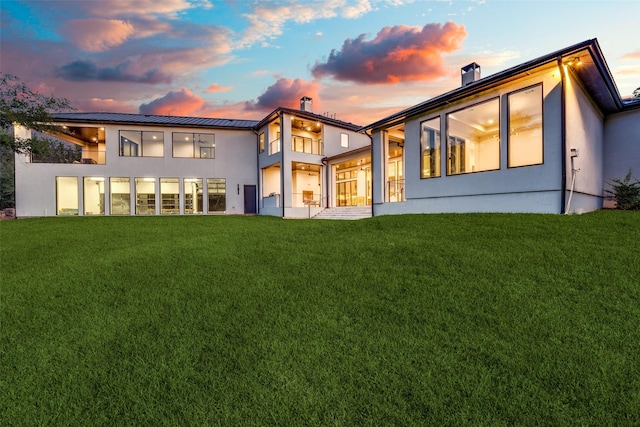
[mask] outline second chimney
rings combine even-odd
[[[465,86],[478,80],[480,80],[481,76],[480,71],[481,73],[480,65],[474,62],[461,68],[461,72],[462,86]]]
[[[308,112],[312,112],[312,98],[304,96],[300,100],[300,110]]]

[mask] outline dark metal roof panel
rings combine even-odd
[[[252,129],[259,122],[255,120],[221,119],[217,118],[208,118],[152,115],[116,113],[102,112],[91,112],[87,113],[57,113],[53,115],[55,120],[60,122],[64,121],[69,122],[92,122],[106,124],[142,124],[162,126],[201,127],[215,128]]]

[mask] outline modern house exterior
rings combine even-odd
[[[312,112],[312,99],[303,96],[299,110],[279,107],[260,121],[106,113],[56,113],[55,122],[65,127],[65,132],[52,136],[74,152],[57,162],[16,154],[16,213],[17,217],[59,215],[258,214],[292,218],[309,218],[329,207],[370,206],[373,215],[448,212],[522,212],[545,213],[584,212],[602,208],[607,180],[624,176],[630,168],[640,174],[640,100],[622,100],[595,38],[588,40],[481,79],[481,66],[473,63],[461,69],[462,86],[363,127]],[[17,136],[28,136],[29,130],[16,128]]]
[[[361,129],[372,134],[373,198],[373,215],[408,213],[466,212],[501,212],[568,213],[592,211],[603,207],[604,189],[609,179],[623,177],[629,169],[640,172],[640,100],[622,101],[598,44],[595,38],[549,54],[485,78],[480,78],[480,65],[473,63],[461,69],[461,87],[380,120]],[[395,156],[398,149],[402,149],[402,163],[391,163],[386,160]],[[397,168],[400,164],[405,168],[400,174]]]

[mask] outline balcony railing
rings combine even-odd
[[[324,147],[322,139],[314,140],[312,138],[293,135],[292,138],[292,151],[318,155],[324,155]]]
[[[404,195],[405,197],[405,183],[403,178],[398,180],[393,180],[387,181],[389,198],[389,202],[400,202],[405,200]]]
[[[66,164],[98,164],[102,165],[106,164],[106,152],[103,150],[98,151],[94,150],[90,151],[82,151],[81,149],[77,149],[70,148],[70,149],[50,151],[45,153],[32,153],[29,158],[30,163],[43,163]]]
[[[281,151],[281,145],[279,137],[278,139],[274,140],[269,143],[269,155],[272,155]]]

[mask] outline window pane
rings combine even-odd
[[[194,153],[193,134],[177,132],[173,134],[173,157],[194,158]]]
[[[496,170],[500,167],[499,108],[499,100],[496,99],[472,106],[454,113],[447,114],[447,127],[448,131],[447,148],[447,174],[451,175],[481,171]]]
[[[105,177],[84,177],[84,215],[105,215],[105,208],[104,204],[105,198],[104,192],[105,190]]]
[[[198,157],[203,158],[215,158],[215,142],[213,134],[194,134],[194,142],[197,149]]]
[[[161,204],[161,214],[179,214],[179,178],[160,178]]]
[[[440,159],[440,118],[438,117],[427,121],[422,122],[421,143],[421,149],[422,153],[421,160],[421,178],[437,177],[441,176]]]
[[[157,132],[143,131],[142,134],[142,156],[149,157],[164,157],[164,132]]]
[[[264,132],[259,135],[259,152],[261,153],[265,151],[265,134]]]
[[[203,182],[202,178],[184,178],[184,196],[185,200],[184,213],[187,214],[203,213]]]
[[[130,178],[122,178],[112,177],[110,180],[111,215],[128,215],[131,213],[130,206]]]
[[[543,163],[542,108],[542,85],[538,86],[508,95],[509,117],[508,166],[511,167],[540,164]]]
[[[58,215],[78,215],[78,177],[56,177],[56,190],[57,212]]]
[[[226,208],[226,184],[225,179],[207,179],[208,193],[208,212],[224,212]]]
[[[156,186],[155,178],[135,178],[136,204],[136,215],[155,214],[155,184]]]
[[[120,156],[131,157],[137,157],[142,154],[140,154],[140,149],[142,138],[142,131],[120,131]]]
[[[341,147],[346,148],[350,147],[349,146],[349,135],[347,134],[341,133]]]

